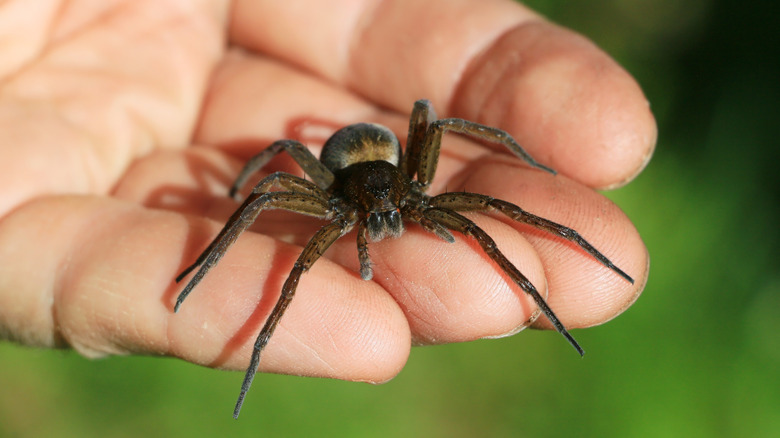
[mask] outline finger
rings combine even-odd
[[[406,111],[411,102],[423,97],[431,99],[444,115],[455,115],[508,130],[532,153],[545,163],[590,186],[605,188],[626,183],[644,167],[652,153],[656,136],[655,123],[642,92],[630,76],[598,48],[580,36],[554,26],[515,2],[496,0],[478,2],[441,0],[424,2],[410,0],[394,2],[352,2],[303,7],[297,2],[236,2],[230,36],[238,43],[299,65],[397,111]],[[300,23],[308,23],[322,32],[301,32]],[[269,26],[256,26],[257,21],[273,17]],[[457,23],[457,32],[452,31],[453,23]]]
[[[605,189],[620,186],[630,181],[644,168],[652,155],[657,137],[656,125],[647,100],[634,79],[592,43],[579,35],[546,22],[528,22],[506,33],[481,55],[472,61],[461,82],[451,104],[452,112],[462,117],[505,128],[511,134],[538,159],[570,177],[592,187]]]
[[[310,124],[321,124],[323,128],[332,131],[357,120],[365,121],[376,116],[378,112],[374,105],[343,89],[271,58],[259,57],[236,50],[228,52],[216,70],[209,90],[201,119],[195,134],[195,143],[211,144],[234,150],[251,139],[250,147],[284,138],[301,138],[300,128]]]
[[[178,214],[147,210],[128,203],[100,198],[62,197],[42,199],[15,211],[0,224],[0,335],[28,344],[50,346],[64,343],[89,356],[136,353],[172,355],[205,365],[235,369],[245,369],[256,336],[298,254],[298,249],[249,232],[245,234],[174,315],[171,308],[181,285],[173,284],[173,278],[198,255],[220,226],[201,219],[186,219]],[[264,354],[261,370],[369,381],[386,381],[402,368],[409,351],[409,334],[405,319],[394,302],[380,289],[327,260],[322,260],[302,277],[297,295]]]
[[[160,146],[182,146],[188,139],[197,116],[203,90],[210,70],[221,51],[224,8],[213,2],[188,2],[175,6],[170,2],[137,1],[108,6],[102,2],[67,4],[57,10],[57,20],[35,22],[35,26],[53,26],[42,31],[49,38],[44,42],[32,38],[27,44],[36,44],[38,53],[12,75],[4,78],[0,107],[0,143],[14,146],[0,148],[0,170],[5,182],[0,200],[0,215],[28,198],[51,193],[106,193],[132,159]],[[32,164],[18,167],[19,162]]]
[[[319,4],[299,0],[282,2],[236,1],[232,11],[230,37],[233,42],[304,68],[330,80],[354,88],[374,100],[398,110],[405,109],[411,102],[426,96],[439,105],[448,102],[459,76],[467,66],[468,60],[504,32],[519,23],[537,17],[527,10],[508,1],[498,0],[479,1],[457,0],[374,2],[362,0],[346,0]],[[318,32],[302,31],[302,23]],[[453,32],[453,23],[458,23],[458,32]]]

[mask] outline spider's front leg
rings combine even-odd
[[[357,247],[361,278],[366,281],[370,281],[373,277],[373,269],[368,250],[368,230],[366,221],[360,221],[358,225],[357,238]]]
[[[420,166],[420,150],[425,142],[425,137],[431,123],[436,120],[436,114],[429,100],[422,99],[415,102],[410,119],[409,128],[405,152],[401,160],[399,167],[402,173],[406,174],[410,179],[414,179],[415,175],[418,171]]]
[[[410,120],[410,125],[407,140],[406,152],[401,163],[401,170],[412,178],[416,174],[416,179],[423,187],[427,187],[434,177],[438,163],[443,133],[452,132],[465,135],[480,140],[484,140],[503,145],[514,154],[532,166],[556,175],[554,170],[539,163],[514,140],[511,135],[500,129],[458,118],[436,119],[436,115],[430,102],[426,100],[416,101]]]

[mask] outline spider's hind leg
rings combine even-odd
[[[426,187],[434,177],[438,161],[443,133],[452,132],[465,135],[474,139],[482,140],[503,145],[515,155],[533,167],[543,170],[552,174],[557,174],[554,170],[538,162],[506,132],[500,129],[457,118],[438,119],[430,123],[419,151],[417,175],[417,180]]]

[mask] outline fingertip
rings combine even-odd
[[[550,290],[550,296],[547,302],[566,328],[580,328],[601,324],[612,319],[627,309],[641,293],[647,278],[648,252],[637,230],[626,215],[613,203],[602,195],[562,175],[550,176],[521,166],[509,160],[494,159],[474,168],[465,182],[471,191],[485,193],[516,204],[526,211],[573,229],[617,267],[633,279],[634,283],[603,264],[574,243],[539,229],[517,223],[516,228],[530,241],[545,267],[545,274]],[[534,327],[553,328],[546,318],[540,317],[533,323]]]
[[[514,28],[501,37],[487,50],[473,60],[452,101],[451,112],[456,115],[507,130],[538,160],[589,186],[600,188],[614,187],[627,183],[643,169],[652,155],[657,135],[657,128],[647,100],[635,80],[605,53],[584,37],[544,21],[529,21]]]

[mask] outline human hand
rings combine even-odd
[[[242,161],[233,157],[238,147],[288,137],[291,120],[326,120],[339,125],[368,120],[388,125],[404,138],[412,103],[419,98],[431,99],[441,116],[455,116],[506,129],[538,160],[560,172],[554,177],[530,168],[505,152],[448,135],[431,192],[465,189],[508,200],[533,213],[573,227],[637,281],[632,286],[582,252],[555,238],[494,217],[473,216],[540,290],[549,292],[548,302],[568,328],[591,326],[611,319],[635,301],[647,277],[647,252],[634,227],[618,208],[590,188],[614,187],[630,181],[649,160],[655,141],[655,125],[643,95],[630,76],[585,39],[546,22],[518,4],[495,1],[389,2],[343,6],[321,2],[235,2],[229,12],[226,2],[145,2],[72,4],[63,10],[37,11],[24,2],[5,8],[3,21],[17,24],[0,68],[4,79],[0,103],[0,188],[0,336],[26,344],[44,346],[68,345],[88,356],[135,353],[172,355],[210,366],[245,369],[254,340],[301,248],[315,228],[310,221],[272,213],[260,217],[254,233],[245,233],[175,315],[171,308],[180,288],[172,279],[204,249],[236,206],[224,195]],[[354,239],[343,238],[302,279],[296,296],[263,356],[260,370],[378,382],[389,379],[404,366],[411,341],[423,344],[461,341],[510,334],[532,321],[535,307],[465,236],[449,245],[411,226],[403,237],[371,245],[374,281],[359,279]],[[278,169],[293,170],[290,161],[279,160]],[[543,317],[533,325],[548,327]],[[226,37],[235,47],[224,49]]]

